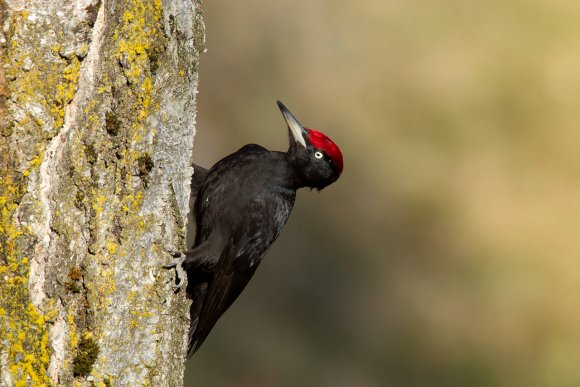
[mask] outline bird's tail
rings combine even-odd
[[[195,335],[195,331],[199,320],[199,317],[198,317],[191,321],[190,326],[188,338],[188,343],[187,358],[190,358],[195,352],[198,348],[197,341],[194,340]]]
[[[195,332],[198,325],[201,310],[205,296],[207,286],[207,282],[194,286],[194,289],[188,289],[188,297],[192,299],[192,303],[190,307],[190,324],[188,336],[188,343],[187,358],[190,358],[195,352],[198,348]]]

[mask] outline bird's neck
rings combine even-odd
[[[274,157],[271,167],[275,168],[275,172],[270,175],[273,180],[269,181],[275,185],[285,189],[294,190],[303,187],[301,178],[297,172],[288,153],[276,151],[272,151],[271,153]]]

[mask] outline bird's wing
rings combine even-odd
[[[215,269],[212,277],[205,290],[205,299],[193,332],[190,332],[190,339],[188,351],[189,356],[195,352],[203,342],[219,318],[232,304],[243,290],[253,275],[261,259],[277,235],[279,230],[264,228],[264,223],[271,215],[273,204],[262,202],[258,203],[254,202],[243,223],[235,235],[231,236],[225,245]]]
[[[195,214],[195,202],[198,195],[201,187],[209,171],[209,170],[200,166],[193,164],[194,172],[192,176],[191,183],[191,191],[189,203],[189,213],[192,218]]]
[[[205,298],[200,312],[195,323],[193,332],[190,332],[188,355],[191,356],[202,344],[217,321],[221,316],[231,305],[244,288],[252,275],[239,275],[232,266],[233,262],[228,256],[232,254],[234,249],[233,243],[230,239],[218,264],[212,280],[207,285],[205,292]]]
[[[209,170],[196,164],[193,164],[194,173],[192,177],[191,186],[192,196],[197,196],[197,192],[198,192],[209,171]]]
[[[191,179],[191,191],[189,199],[189,212],[187,217],[188,223],[187,231],[186,246],[191,247],[195,238],[196,228],[196,222],[195,203],[201,187],[209,171],[209,170],[193,163],[194,172]]]
[[[200,316],[206,297],[208,283],[212,277],[222,253],[223,242],[210,239],[186,253],[186,259],[182,266],[187,270],[188,283],[187,281],[187,297],[192,300],[190,307],[190,320],[188,354],[189,358],[193,353],[192,344]]]

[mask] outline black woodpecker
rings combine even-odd
[[[256,144],[247,145],[217,162],[209,171],[196,166],[192,181],[192,196],[195,196],[193,209],[196,228],[195,241],[191,251],[173,254],[179,260],[164,267],[177,269],[177,291],[183,284],[184,269],[188,277],[187,295],[193,301],[190,310],[191,322],[189,333],[188,358],[198,349],[223,313],[231,306],[250,280],[264,256],[283,228],[293,207],[297,189],[304,187],[322,189],[337,180],[343,169],[343,159],[339,147],[323,133],[302,126],[286,107],[278,100],[278,105],[289,129],[290,144],[288,152],[270,151]]]

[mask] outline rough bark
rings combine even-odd
[[[193,143],[198,59],[204,43],[204,32],[198,0],[0,0],[0,53],[3,61],[0,70],[0,385],[182,385],[188,321],[186,297],[172,294],[173,273],[160,267],[172,258],[165,252],[168,247],[183,248],[192,168],[190,157]]]

